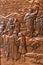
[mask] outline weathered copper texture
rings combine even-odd
[[[0,65],[13,65],[11,64],[16,65],[20,65],[18,64],[23,65],[27,65],[25,64],[30,65],[43,65],[43,0],[0,0]]]

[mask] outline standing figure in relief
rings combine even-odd
[[[39,7],[37,6],[35,6],[35,10],[34,13],[32,8],[30,8],[28,13],[25,14],[24,20],[26,21],[26,25],[28,33],[30,37],[33,37],[34,29],[34,20],[36,19],[39,9]]]
[[[37,36],[42,35],[43,35],[43,16],[40,16],[40,17],[36,19],[35,24],[35,32],[36,36],[39,35]]]
[[[18,40],[20,44],[19,47],[19,53],[21,54],[21,58],[24,58],[24,55],[27,51],[26,45],[26,41],[25,34],[24,36],[21,32],[19,33],[18,34],[19,37]]]
[[[15,31],[12,32],[14,33],[10,35],[9,40],[10,47],[10,51],[9,55],[12,60],[17,60],[18,59],[18,55],[17,52],[18,54],[17,49],[17,41],[18,37],[17,36],[17,32]]]

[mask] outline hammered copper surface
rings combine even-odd
[[[43,0],[0,0],[0,65],[43,65]]]

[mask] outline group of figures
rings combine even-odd
[[[24,16],[23,21],[21,22],[17,21],[19,20],[13,17],[9,17],[8,20],[8,22],[4,21],[3,22],[1,18],[0,21],[0,39],[2,39],[2,44],[0,41],[0,45],[4,50],[5,54],[7,54],[7,60],[10,58],[14,59],[12,60],[17,60],[18,59],[23,55],[26,53],[27,53],[26,39],[26,37],[31,37],[29,38],[36,37],[42,35],[43,35],[43,15],[42,15],[39,17],[37,17],[39,11],[39,7],[37,5],[37,3],[34,10],[31,8],[29,10]],[[26,29],[25,33],[20,31],[21,23],[25,25],[22,25],[22,26],[26,25]]]

